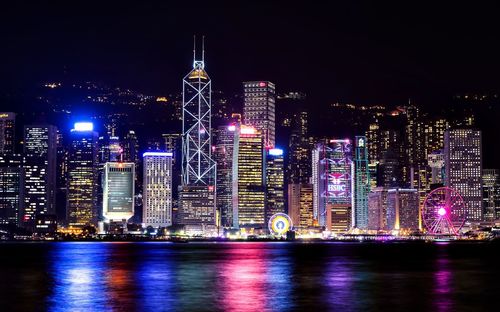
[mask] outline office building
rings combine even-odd
[[[233,208],[233,227],[237,228],[246,227],[253,228],[260,227],[264,227],[265,219],[265,182],[264,177],[265,169],[264,160],[263,137],[259,131],[254,128],[249,126],[241,125],[240,131],[236,133],[233,154],[232,194]]]
[[[15,124],[16,114],[11,112],[0,112],[0,153],[9,154],[14,153],[15,149]]]
[[[145,226],[151,226],[157,228],[170,226],[173,224],[172,211],[172,174],[173,152],[146,152],[143,156],[143,210],[142,221]]]
[[[23,171],[24,157],[19,154],[10,154],[0,153],[0,225],[11,224],[18,225],[20,220],[20,207],[23,201],[23,193],[22,182],[24,175]]]
[[[121,221],[127,222],[134,214],[134,193],[135,171],[135,163],[112,162],[108,162],[104,165],[103,188],[103,199],[102,214],[106,222]]]
[[[374,231],[384,231],[387,227],[387,189],[382,187],[376,187],[371,189],[368,195],[368,229]]]
[[[482,178],[482,158],[481,133],[479,130],[467,129],[452,129],[445,132],[444,148],[445,170],[445,185],[454,189],[461,195],[465,203],[465,213],[468,221],[479,222],[483,220],[483,201]]]
[[[483,169],[482,181],[483,185],[483,199],[484,217],[484,221],[491,222],[500,219],[500,175],[498,169]]]
[[[418,190],[414,189],[404,189],[397,188],[387,190],[387,230],[396,230],[406,234],[419,230],[419,197]]]
[[[96,225],[98,216],[97,203],[97,170],[96,166],[97,162],[97,134],[93,129],[93,124],[86,122],[76,123],[70,134],[70,143],[68,156],[67,179],[67,222],[70,227],[82,227],[88,225]]]
[[[337,231],[345,231],[349,229],[351,225],[352,189],[352,176],[353,172],[352,163],[352,145],[350,139],[340,140],[331,139],[324,142],[318,143],[313,151],[313,174],[314,212],[320,226],[324,226],[328,229],[333,227]]]
[[[57,131],[56,127],[49,125],[29,125],[24,127],[24,154],[25,158],[23,184],[23,202],[21,208],[22,225],[28,227],[32,228],[37,215],[55,215],[56,193],[56,174],[57,170],[56,166],[57,154]]]
[[[213,186],[215,183],[215,172],[216,164],[212,158],[211,153],[212,136],[211,135],[211,81],[205,69],[204,56],[204,49],[202,50],[202,60],[196,60],[196,52],[194,51],[193,69],[183,78],[183,89],[182,156],[182,186]]]
[[[356,136],[355,141],[354,175],[353,209],[352,222],[352,227],[362,229],[368,229],[368,194],[370,190],[370,184],[368,154],[366,138],[365,136]]]
[[[239,123],[234,123],[227,126],[220,126],[218,129],[217,141],[215,145],[213,155],[217,165],[217,177],[216,191],[217,195],[216,202],[217,210],[220,212],[221,224],[224,227],[233,227],[233,218],[232,187],[233,183],[232,179],[233,169],[233,154],[235,137],[235,133],[239,132]]]
[[[264,143],[266,147],[275,147],[275,130],[276,124],[275,115],[275,86],[272,82],[266,81],[251,81],[243,83],[244,91],[243,121],[245,125],[253,127],[263,135],[264,139]]]
[[[265,223],[266,225],[272,216],[277,213],[285,213],[285,194],[284,171],[284,157],[282,149],[274,148],[266,151],[265,177],[266,179],[266,194]]]

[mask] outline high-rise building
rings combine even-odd
[[[215,182],[215,171],[216,165],[211,156],[211,81],[205,69],[204,58],[204,49],[202,55],[202,60],[196,60],[196,54],[193,50],[194,55],[193,68],[183,79],[183,120],[182,127],[183,131],[182,138],[182,178],[183,186],[194,185],[198,186],[202,185],[209,186],[213,186]]]
[[[10,154],[14,153],[15,149],[15,122],[16,114],[11,112],[0,112],[0,153]]]
[[[196,51],[194,50],[193,69],[184,77],[183,82],[182,157],[182,190],[180,194],[179,223],[186,225],[197,225],[201,226],[208,225],[216,225],[215,193],[216,173],[216,162],[212,159],[211,132],[211,81],[205,69],[204,56],[204,47],[201,60],[196,60]]]
[[[299,231],[303,230],[307,230],[307,228],[317,225],[316,219],[314,218],[313,199],[313,184],[288,184],[288,214],[291,218],[295,229]]]
[[[266,213],[265,224],[267,224],[270,218],[277,213],[285,213],[285,198],[284,175],[284,157],[282,149],[274,148],[266,150],[265,178],[266,176]]]
[[[444,180],[444,156],[442,150],[438,150],[430,154],[428,154],[428,166],[430,167],[431,171],[431,184],[443,184]]]
[[[19,214],[20,206],[23,201],[22,196],[23,195],[22,182],[24,175],[23,170],[24,170],[23,166],[24,160],[23,156],[19,154],[10,154],[0,153],[0,224],[12,224],[16,225],[20,222]]]
[[[114,162],[108,162],[104,165],[103,188],[103,201],[102,214],[105,220],[109,222],[116,221],[128,221],[134,214],[134,199],[135,163]]]
[[[397,188],[387,190],[387,230],[410,231],[419,231],[419,197],[418,190],[414,189],[402,189]]]
[[[151,226],[156,228],[169,226],[173,224],[172,211],[172,172],[173,152],[145,152],[143,156],[143,222],[145,226]]]
[[[265,147],[275,147],[275,122],[275,86],[272,82],[266,81],[252,81],[243,83],[244,89],[244,98],[243,121],[245,125],[252,126],[263,135]]]
[[[97,134],[93,129],[93,124],[86,122],[80,122],[75,124],[70,134],[70,143],[68,157],[68,166],[67,171],[68,175],[67,184],[67,221],[69,226],[76,227],[82,227],[88,225],[96,225],[98,216],[96,194],[97,196],[97,171],[96,167],[97,161]]]
[[[239,129],[239,124],[235,123],[228,126],[220,126],[218,129],[217,141],[215,146],[213,155],[217,165],[217,178],[216,191],[217,195],[216,202],[217,209],[220,213],[221,223],[222,227],[233,227],[233,221],[232,190],[233,180],[232,182],[233,166],[233,154],[235,135]]]
[[[479,130],[465,129],[454,129],[445,131],[445,141],[444,153],[445,163],[445,185],[454,189],[463,197],[465,204],[465,211],[461,212],[466,214],[467,220],[475,222],[482,222],[483,212],[482,170],[482,152],[481,133]]]
[[[237,228],[246,227],[263,227],[265,220],[265,185],[264,174],[265,170],[264,159],[263,138],[260,132],[254,128],[249,126],[242,125],[235,136],[233,155],[232,193],[233,209],[233,227]]]
[[[355,141],[354,175],[353,209],[352,222],[353,227],[361,229],[368,229],[368,194],[370,190],[370,186],[368,154],[366,138],[365,136],[356,136]]]
[[[498,169],[483,169],[482,181],[483,185],[483,198],[484,216],[484,220],[489,222],[494,221],[500,218],[500,175]]]
[[[311,154],[312,146],[309,141],[308,132],[308,115],[306,111],[302,111],[292,115],[290,123],[291,123],[291,131],[289,141],[288,169],[287,180],[288,183],[292,183],[309,184],[311,177]]]
[[[377,187],[372,189],[368,195],[368,229],[375,231],[381,231],[387,229],[387,189],[383,187]]]
[[[23,203],[20,210],[22,221],[22,226],[33,227],[37,215],[55,215],[56,191],[56,181],[57,139],[57,128],[51,125],[29,125],[24,127],[24,153],[25,159],[23,185]]]
[[[318,222],[320,226],[325,226],[329,229],[339,232],[349,230],[351,223],[352,193],[352,176],[353,172],[352,163],[352,145],[349,139],[343,140],[328,140],[322,143],[318,143],[313,151],[313,180],[314,206],[315,218]]]

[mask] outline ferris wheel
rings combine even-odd
[[[435,235],[458,235],[466,220],[466,213],[464,200],[460,194],[454,189],[447,187],[440,187],[430,192],[424,200],[421,214],[423,223],[427,232],[427,233]]]

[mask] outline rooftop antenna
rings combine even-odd
[[[195,67],[196,57],[196,35],[193,35],[193,68]]]
[[[202,36],[202,61],[204,64],[204,51],[205,53],[204,46],[204,42],[205,36]]]

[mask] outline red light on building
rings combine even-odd
[[[265,87],[266,85],[266,83],[264,82],[260,82],[259,85],[261,87]]]
[[[208,190],[211,192],[215,191],[214,190],[214,186],[208,186]]]

